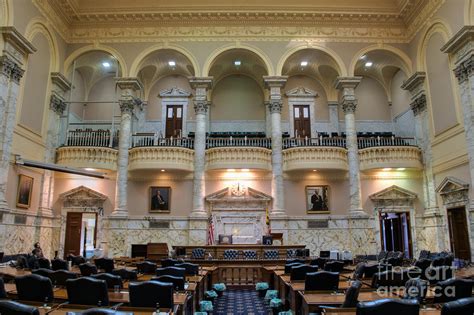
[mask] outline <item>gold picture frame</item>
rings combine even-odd
[[[28,176],[21,174],[20,173],[19,178],[17,192],[16,206],[19,208],[23,208],[28,209],[31,205],[31,198],[33,189],[34,179],[33,177]]]
[[[313,185],[305,187],[306,203],[307,214],[325,214],[330,213],[329,206],[329,185]]]
[[[154,213],[169,213],[171,208],[170,206],[171,198],[171,187],[151,186],[149,189],[149,212]]]

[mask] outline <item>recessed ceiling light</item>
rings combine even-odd
[[[165,170],[163,169],[161,169],[161,172],[165,172]]]
[[[383,171],[390,171],[393,169],[391,168],[383,168]]]
[[[369,61],[365,63],[365,67],[369,68],[373,66],[373,62]]]
[[[241,65],[241,61],[239,60],[235,60],[234,63],[235,66],[240,66]]]
[[[366,59],[367,56],[365,54],[361,56],[360,59],[362,60]]]
[[[303,67],[304,67],[308,65],[308,61],[303,61],[299,64]]]
[[[251,170],[247,169],[243,169],[240,171],[244,172],[248,172]]]
[[[176,62],[171,60],[171,61],[168,62],[169,66],[173,67],[176,66]]]
[[[108,62],[103,62],[102,65],[103,67],[108,68],[112,65]]]
[[[235,172],[235,169],[227,169],[228,172]]]
[[[404,168],[397,168],[397,171],[403,171],[406,169]]]
[[[313,169],[313,172],[317,172],[317,170],[315,169]]]
[[[93,168],[85,168],[86,171],[95,171],[95,169]]]

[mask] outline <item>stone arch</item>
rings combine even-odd
[[[440,19],[437,19],[429,26],[423,35],[419,43],[417,51],[417,59],[416,61],[417,65],[416,67],[417,71],[425,72],[427,71],[426,62],[426,50],[430,39],[434,34],[439,33],[443,38],[446,43],[452,36],[452,32],[448,24]]]
[[[51,32],[47,26],[47,21],[43,18],[36,18],[31,20],[26,29],[25,36],[30,42],[33,41],[34,37],[39,34],[43,35],[47,40],[49,44],[50,50],[50,72],[59,72],[60,67],[59,60],[59,51],[57,41],[55,35]]]
[[[64,71],[66,74],[72,64],[77,58],[86,53],[93,51],[102,51],[110,54],[117,59],[120,66],[121,72],[122,77],[128,77],[128,69],[124,59],[122,55],[115,49],[105,45],[99,44],[97,45],[90,45],[82,47],[76,50],[69,55],[64,62]]]
[[[204,64],[202,72],[202,76],[208,76],[212,66],[214,62],[219,56],[221,54],[227,51],[234,49],[244,49],[252,52],[259,56],[265,64],[268,75],[270,76],[274,74],[273,66],[270,59],[265,52],[264,52],[259,48],[252,45],[239,43],[237,44],[231,44],[220,47],[210,54],[208,58]]]
[[[194,68],[194,72],[196,75],[200,73],[200,67],[194,55],[186,49],[180,46],[172,44],[168,45],[158,44],[159,45],[154,45],[146,49],[139,54],[134,60],[131,66],[130,71],[130,77],[137,77],[140,70],[140,66],[143,61],[151,54],[155,52],[163,49],[167,49],[174,50],[182,54],[188,58]]]
[[[0,0],[0,26],[6,26],[13,25],[13,5],[11,4],[11,0]]]
[[[329,55],[336,63],[339,69],[337,69],[340,76],[347,76],[347,70],[343,61],[339,55],[333,50],[327,47],[316,45],[301,45],[290,50],[285,53],[280,59],[277,66],[277,70],[276,75],[282,75],[283,68],[285,63],[288,59],[290,57],[295,53],[301,50],[310,49],[319,50]]]
[[[365,47],[356,53],[351,61],[349,69],[349,76],[354,76],[356,64],[360,59],[363,55],[376,50],[381,50],[393,53],[401,59],[403,67],[402,69],[405,73],[408,78],[413,71],[412,62],[410,58],[406,53],[399,49],[390,45],[381,44],[381,45],[376,44],[371,46]]]

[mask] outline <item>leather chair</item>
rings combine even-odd
[[[50,279],[36,274],[32,274],[28,275],[15,277],[15,282],[19,300],[29,301],[48,302],[52,302],[54,298],[53,292],[53,288],[52,283]]]
[[[305,284],[305,291],[337,291],[339,284],[339,273],[324,271],[318,272],[306,273]]]
[[[432,262],[432,267],[437,267],[444,266],[445,259],[443,258],[445,257],[439,257],[435,258]]]
[[[327,261],[328,263],[328,260],[323,258],[319,258],[319,257],[315,259],[313,259],[310,263],[310,265],[314,265],[320,267],[318,268],[324,269],[324,267],[326,263]]]
[[[364,277],[367,278],[373,278],[373,276],[377,273],[385,271],[388,271],[392,269],[392,267],[391,265],[381,264],[377,264],[373,265],[366,265],[364,269]]]
[[[82,276],[89,276],[93,274],[97,274],[98,272],[98,270],[96,266],[90,263],[84,263],[80,265],[79,264],[79,268]]]
[[[161,261],[161,266],[162,268],[167,267],[173,266],[179,263],[177,260],[171,258],[167,258],[162,260]]]
[[[191,255],[191,259],[204,259],[205,255],[206,252],[204,248],[195,248],[194,250],[193,248]]]
[[[121,277],[116,275],[113,275],[109,273],[101,273],[99,274],[95,274],[90,276],[95,279],[104,280],[107,284],[108,289],[110,290],[115,288],[115,286],[119,286],[120,289],[124,288],[123,287],[123,282]]]
[[[58,271],[54,271],[51,275],[51,281],[52,281],[54,285],[63,286],[65,286],[68,279],[76,279],[78,276],[78,274],[76,273],[64,270],[56,270]]]
[[[89,305],[103,306],[107,306],[109,303],[108,294],[107,283],[103,280],[94,279],[90,277],[83,277],[76,279],[70,279],[66,281],[66,286],[67,290],[68,300],[70,304]]]
[[[129,284],[130,306],[135,307],[156,307],[158,303],[160,307],[167,308],[173,308],[174,303],[173,298],[173,283],[164,283],[156,281],[147,281],[145,282],[135,282]]]
[[[300,265],[302,266],[296,266],[291,269],[290,278],[291,281],[305,280],[307,272],[308,273],[313,273],[318,271],[318,266],[304,265]]]
[[[51,264],[49,260],[45,258],[38,258],[38,264],[41,270],[41,268],[47,269],[51,269]]]
[[[223,255],[223,259],[228,260],[235,260],[237,259],[239,255],[238,250],[232,249],[226,249],[228,250],[224,250]]]
[[[257,259],[257,252],[254,250],[243,250],[242,252],[244,259],[249,260],[253,259],[253,260]]]
[[[198,264],[186,263],[179,263],[181,264],[177,264],[173,267],[182,268],[186,269],[185,270],[185,275],[193,276],[194,275],[198,275],[199,273],[199,266]]]
[[[145,262],[138,263],[136,264],[137,272],[141,274],[153,274],[156,272],[157,266],[155,263],[147,261],[143,261]]]
[[[474,280],[458,279],[453,278],[445,281],[438,282],[435,288],[435,294],[434,303],[443,303],[452,301],[463,298],[472,297],[472,291]]]
[[[278,250],[264,250],[264,259],[277,259],[279,258],[279,254]]]
[[[295,263],[287,263],[284,268],[284,273],[286,274],[290,274],[293,267],[300,266],[304,265],[304,264],[297,262],[293,262]]]
[[[286,264],[291,264],[296,263],[305,264],[306,262],[305,260],[301,259],[293,258],[295,259],[290,259],[286,260]]]
[[[289,258],[295,258],[297,255],[297,249],[287,249],[286,252],[286,257]]]
[[[421,277],[421,278],[426,280],[427,279],[427,275],[426,272],[431,265],[432,261],[431,260],[422,258],[422,259],[417,260],[414,264],[414,266],[420,269]]]
[[[5,286],[3,278],[0,277],[0,299],[5,299],[7,297],[6,293]],[[0,313],[1,315],[1,310]]]
[[[359,293],[362,287],[362,282],[357,280],[353,281],[351,285],[347,290],[345,294],[345,299],[341,307],[342,308],[354,308],[357,306]]]
[[[185,290],[185,278],[181,277],[172,276],[168,275],[161,275],[163,276],[154,277],[150,280],[153,281],[158,281],[164,283],[171,283],[173,284],[173,288],[179,291],[181,291]]]
[[[420,303],[422,303],[426,296],[428,290],[429,284],[427,281],[420,279],[409,279],[405,284],[404,300],[405,299],[414,299],[418,301]]]
[[[364,277],[364,273],[366,265],[364,262],[358,263],[353,274],[353,277],[351,278],[358,280],[362,279]]]
[[[54,271],[53,271],[49,269],[42,268],[38,269],[32,270],[32,274],[37,274],[41,276],[46,277],[51,279],[51,277]]]
[[[124,268],[120,268],[122,269],[114,269],[111,273],[111,274],[119,276],[124,280],[137,280],[137,272],[134,270],[128,270]]]
[[[113,272],[111,271],[115,269],[115,268],[113,259],[107,258],[99,258],[94,260],[94,262],[98,269],[104,270],[107,273]]]
[[[421,250],[419,256],[418,260],[427,259],[429,259],[430,255],[430,251],[426,250]]]
[[[444,266],[448,266],[451,267],[453,263],[454,259],[454,255],[452,254],[450,254],[445,257],[444,258],[443,264]]]
[[[386,251],[381,251],[377,256],[377,261],[382,261],[386,259],[388,254],[388,252]]]
[[[374,288],[385,287],[389,288],[393,288],[403,286],[408,279],[404,277],[404,273],[400,271],[395,271],[391,270],[393,271],[387,271],[376,273],[373,277],[371,287]]]
[[[451,267],[445,266],[439,266],[437,267],[431,267],[426,270],[427,278],[427,280],[431,283],[429,284],[433,284],[453,278],[453,270]]]
[[[77,256],[73,255],[69,255],[67,259],[71,261],[72,266],[78,266],[84,263],[86,263],[86,261],[84,257],[80,255]]]
[[[73,314],[82,314],[93,315],[97,315],[120,314],[120,312],[118,312],[112,309],[102,308],[93,308],[80,312],[76,312]],[[124,314],[129,314],[130,313],[126,313]],[[121,313],[123,314],[125,313]]]
[[[356,315],[399,315],[401,314],[406,315],[418,315],[420,307],[419,308],[419,303],[415,300],[389,299],[381,299],[376,301],[366,302],[359,302],[357,305]]]
[[[6,300],[0,300],[0,314],[11,315],[39,315],[40,313],[38,309],[38,308],[31,306],[12,301]]]
[[[186,270],[185,268],[175,267],[167,267],[165,268],[160,268],[156,269],[156,275],[158,276],[169,275],[179,277],[183,277],[183,279],[186,275]]]
[[[64,260],[60,259],[53,259],[51,262],[52,269],[53,271],[60,270],[69,270],[68,262]]]
[[[441,310],[441,315],[470,315],[474,314],[474,297],[470,297],[468,298],[464,298],[449,302],[444,304]]]
[[[340,261],[330,261],[325,264],[324,269],[325,271],[334,272],[342,272],[342,271],[344,267],[344,262]]]

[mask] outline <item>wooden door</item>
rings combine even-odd
[[[80,255],[81,241],[82,219],[82,213],[72,212],[68,212],[67,215],[66,229],[65,244],[64,254],[65,258],[70,254],[76,255]]]
[[[294,105],[293,109],[294,111],[294,132],[295,138],[299,137],[304,138],[306,137],[311,138],[311,129],[310,118],[309,105]]]
[[[166,111],[166,131],[165,136],[166,138],[182,136],[183,106],[181,105],[168,105]]]
[[[450,238],[451,250],[455,255],[456,258],[462,259],[470,261],[471,259],[470,247],[467,220],[464,206],[461,208],[455,208],[447,210],[448,214],[448,221]]]
[[[381,232],[382,246],[382,250],[389,251],[397,251],[404,252],[406,257],[411,257],[412,253],[412,245],[409,213],[384,213],[380,215]]]

